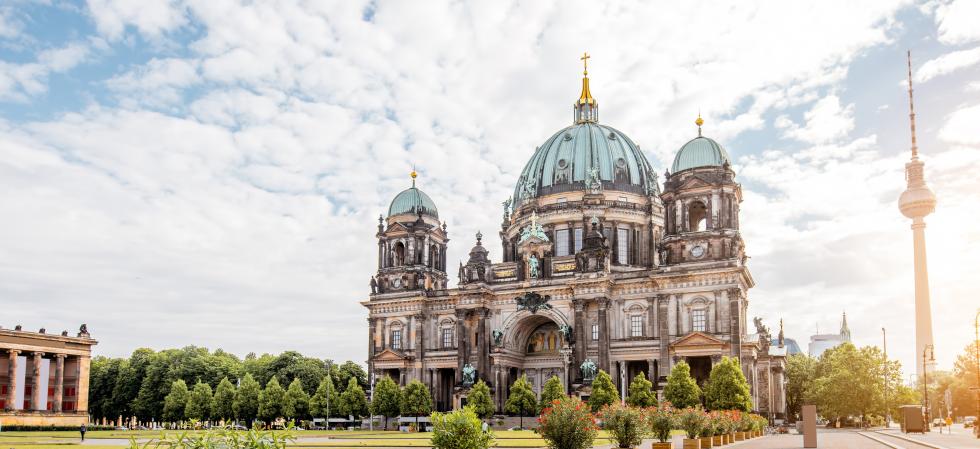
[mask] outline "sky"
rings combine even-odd
[[[243,354],[296,350],[318,357],[364,362],[367,350],[366,301],[376,264],[376,224],[395,194],[409,186],[412,166],[449,227],[449,265],[465,259],[479,229],[492,260],[500,261],[500,207],[535,148],[572,120],[571,104],[579,93],[582,52],[589,51],[592,94],[599,100],[601,121],[630,135],[661,174],[678,148],[696,134],[694,118],[704,116],[704,133],[726,147],[743,188],[741,225],[756,286],[749,292],[750,312],[775,329],[783,318],[786,334],[805,347],[811,333],[837,331],[843,311],[858,345],[881,345],[881,327],[887,328],[889,354],[915,372],[911,223],[897,210],[910,148],[905,50],[912,50],[919,145],[928,182],[940,201],[926,228],[937,364],[947,369],[972,338],[980,263],[980,26],[980,1],[677,2],[505,1],[375,1],[95,0],[76,2],[11,0],[0,9],[0,326],[73,331],[86,322],[101,355],[125,356],[138,347],[164,348],[196,345]]]

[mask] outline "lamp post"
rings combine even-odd
[[[890,376],[889,364],[887,354],[887,343],[886,328],[882,326],[883,344],[883,350],[885,362],[884,377],[885,382],[884,387],[884,395],[886,414],[886,427],[890,427],[891,418],[889,404],[889,380]]]
[[[930,414],[928,394],[928,384],[927,361],[927,353],[929,356],[929,362],[935,362],[934,356],[933,345],[929,344],[924,347],[922,356],[923,360],[923,368],[922,372],[923,376],[923,397],[925,408],[924,414],[925,416],[925,430],[930,431]]]
[[[977,401],[977,413],[980,413],[980,308],[978,308],[975,318],[975,363],[976,379],[977,383],[976,387]],[[980,437],[980,428],[975,422],[974,427],[974,432],[978,439]]]

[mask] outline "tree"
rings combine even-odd
[[[786,382],[785,387],[786,393],[787,415],[791,417],[799,417],[802,405],[806,402],[811,400],[813,392],[813,382],[815,379],[816,359],[804,354],[796,354],[788,357],[786,363]]]
[[[721,362],[712,367],[704,393],[707,406],[710,410],[739,410],[745,412],[752,410],[752,404],[750,388],[736,358],[723,357]]]
[[[269,423],[278,418],[283,416],[283,407],[285,400],[285,391],[280,385],[277,378],[273,376],[266,385],[261,394],[259,400],[259,407],[258,414],[259,418]]]
[[[336,415],[337,403],[337,399],[336,391],[333,384],[332,377],[328,375],[322,378],[315,393],[310,400],[310,412],[313,417],[321,417],[328,418]],[[331,410],[331,403],[333,408]]]
[[[191,392],[185,408],[185,416],[190,419],[205,421],[209,419],[212,407],[213,397],[212,390],[209,384],[198,381]]]
[[[599,411],[603,406],[610,405],[619,400],[619,393],[609,374],[600,369],[592,383],[592,392],[587,402],[594,413]]]
[[[170,391],[166,396],[164,400],[163,417],[165,421],[174,422],[184,421],[185,415],[185,411],[189,396],[189,392],[186,384],[181,378],[172,383]]]
[[[817,363],[816,370],[816,379],[813,383],[813,397],[819,412],[823,417],[836,418],[851,416],[861,416],[863,422],[869,414],[885,415],[885,391],[896,391],[901,381],[900,366],[899,362],[886,360],[880,348],[868,346],[859,349],[850,343],[845,343],[823,353]]]
[[[633,379],[629,386],[629,392],[627,398],[627,404],[636,407],[648,407],[657,405],[657,397],[653,390],[653,383],[646,379],[645,373],[641,371]]]
[[[474,413],[481,419],[486,419],[493,415],[495,408],[491,398],[489,387],[481,378],[471,389],[467,398],[467,406],[472,408]]]
[[[467,406],[462,409],[446,413],[433,413],[431,419],[433,428],[431,443],[434,449],[487,449],[490,445],[494,438],[491,432],[483,432],[481,420],[471,406]]]
[[[540,399],[539,411],[552,405],[553,401],[559,400],[567,396],[563,385],[560,378],[557,376],[553,376],[544,383]]]
[[[363,390],[369,387],[367,380],[367,375],[363,368],[358,364],[352,361],[348,361],[338,366],[336,365],[331,365],[331,374],[334,378],[335,384],[343,392],[349,384],[349,380],[352,378],[356,379],[357,383]]]
[[[537,398],[526,376],[527,375],[523,375],[511,385],[509,396],[505,404],[505,412],[512,414],[516,414],[520,416],[520,427],[523,428],[523,417],[528,414],[532,414],[537,412],[538,403]]]
[[[338,402],[338,411],[341,415],[358,417],[363,416],[368,413],[368,403],[364,391],[360,386],[355,378],[350,378],[348,385],[344,392],[340,394]]]
[[[227,377],[223,377],[215,391],[211,413],[211,417],[214,419],[229,421],[233,419],[235,415],[234,408],[234,402],[236,393],[234,385],[229,381]]]
[[[303,419],[308,416],[310,396],[304,391],[302,380],[298,378],[294,378],[287,389],[283,406],[283,413],[287,418]]]
[[[693,407],[700,404],[701,391],[694,379],[690,375],[690,367],[686,362],[680,361],[670,371],[664,391],[664,398],[676,408],[682,408]]]
[[[258,417],[259,401],[261,394],[261,389],[258,383],[248,372],[241,381],[239,387],[236,392],[233,407],[235,417],[246,421],[251,429],[251,423]]]
[[[402,401],[400,406],[401,414],[416,417],[416,429],[418,424],[417,420],[418,416],[427,415],[431,413],[432,407],[432,399],[431,394],[427,387],[421,382],[417,380],[413,380],[407,385],[402,393]],[[353,378],[351,378],[351,386],[357,386]],[[348,389],[352,388],[349,385]]]
[[[388,418],[397,416],[400,412],[402,392],[399,387],[390,377],[386,375],[376,382],[373,397],[371,404],[372,414],[384,416],[384,429],[387,430],[388,424]]]

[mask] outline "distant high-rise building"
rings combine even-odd
[[[820,357],[824,351],[835,347],[845,342],[851,342],[851,333],[847,324],[846,317],[846,312],[842,316],[840,331],[835,334],[817,334],[811,335],[808,348],[808,352],[811,357]]]

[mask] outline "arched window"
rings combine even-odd
[[[405,246],[403,242],[397,242],[394,247],[395,255],[395,266],[400,266],[405,264]]]
[[[701,201],[695,201],[690,204],[688,213],[689,217],[689,225],[688,229],[691,231],[706,231],[706,207]]]

